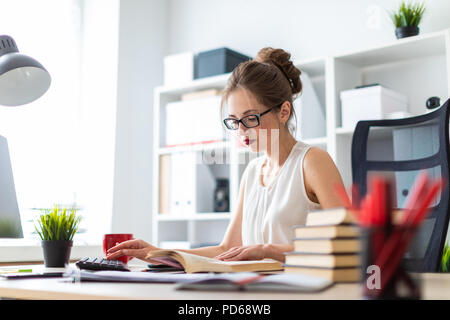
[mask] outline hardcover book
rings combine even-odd
[[[285,272],[293,274],[312,275],[310,276],[321,277],[330,280],[334,282],[356,282],[360,281],[361,275],[361,271],[359,267],[339,267],[331,268],[315,267],[284,264]]]
[[[318,238],[312,239],[294,238],[293,241],[295,251],[307,253],[324,253],[328,254],[339,253],[353,253],[360,252],[361,248],[361,243],[360,239],[356,238],[350,238],[342,237],[340,238]]]
[[[359,266],[361,262],[361,258],[359,254],[355,253],[348,254],[346,253],[324,254],[318,253],[312,253],[296,252],[292,252],[286,253],[286,264],[291,265],[296,265],[316,267],[327,267],[331,268],[338,267],[354,267]]]

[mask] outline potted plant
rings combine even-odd
[[[78,230],[78,226],[82,218],[76,214],[77,209],[74,207],[69,209],[67,208],[60,208],[57,204],[51,209],[43,209],[40,216],[35,225],[35,229],[41,238],[44,256],[44,263],[46,267],[65,267],[69,262],[70,254],[74,236]]]
[[[448,243],[446,243],[444,247],[441,263],[441,271],[444,272],[450,272],[450,247]]]
[[[425,9],[424,3],[407,3],[404,1],[402,1],[397,11],[390,12],[390,17],[396,28],[395,32],[397,39],[413,36],[419,34],[419,25],[424,15]]]

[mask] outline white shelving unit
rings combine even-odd
[[[295,65],[308,74],[320,102],[325,108],[325,119],[326,135],[301,140],[307,143],[327,150],[335,162],[340,171],[346,186],[352,183],[351,167],[351,143],[354,129],[341,128],[340,92],[361,85],[378,83],[404,94],[409,98],[408,111],[415,115],[426,113],[425,102],[431,96],[439,96],[443,104],[450,96],[450,29],[393,41],[383,45],[353,52],[349,52],[326,57],[295,61]],[[226,74],[213,77],[195,80],[190,83],[174,87],[156,87],[155,92],[153,121],[154,129],[154,157],[153,166],[155,191],[153,197],[153,244],[158,245],[163,241],[182,241],[210,243],[217,243],[221,241],[232,213],[207,212],[188,214],[159,214],[159,156],[185,152],[210,152],[215,149],[227,153],[230,160],[224,169],[230,184],[230,207],[232,212],[235,206],[241,176],[250,158],[257,156],[244,149],[236,146],[234,139],[210,144],[175,147],[166,147],[164,138],[165,105],[170,102],[179,101],[183,94],[211,88],[222,90],[231,74]],[[309,117],[307,113],[298,116]]]
[[[426,100],[432,96],[440,96],[443,104],[450,96],[450,29],[441,31],[397,40],[387,44],[363,50],[336,55],[329,58],[331,76],[329,80],[330,95],[327,101],[331,116],[329,126],[329,137],[331,141],[329,151],[341,172],[345,185],[350,185],[352,180],[351,169],[351,142],[354,131],[341,128],[341,109],[339,96],[341,91],[351,89],[358,85],[364,85],[374,83],[379,83],[407,96],[408,100],[408,111],[415,116],[429,112],[425,105]]]

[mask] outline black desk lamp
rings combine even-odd
[[[28,56],[19,53],[17,46],[12,37],[5,35],[0,35],[0,105],[9,106],[17,106],[29,103],[41,97],[49,88],[51,81],[50,75],[44,67],[36,60]]]

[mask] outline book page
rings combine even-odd
[[[271,259],[259,260],[231,261],[225,261],[191,254],[184,252],[176,251],[176,255],[182,256],[186,266],[184,271],[189,272],[237,272],[263,270],[279,270],[283,268],[280,262]]]

